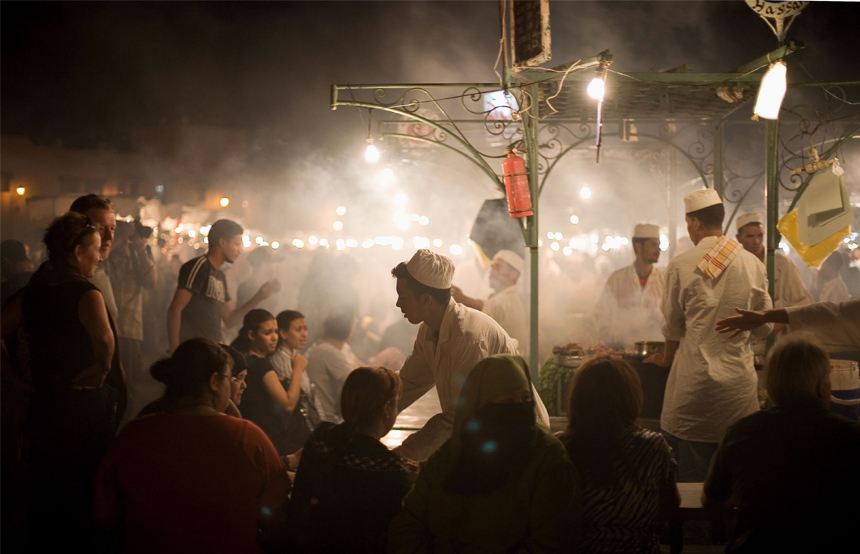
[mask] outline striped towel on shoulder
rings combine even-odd
[[[718,277],[738,254],[743,247],[736,240],[726,236],[722,236],[717,242],[698,263],[697,266],[708,278],[713,279]]]

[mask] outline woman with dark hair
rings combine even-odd
[[[341,400],[344,422],[340,424],[325,422],[320,424],[306,443],[298,470],[288,512],[288,521],[295,526],[298,545],[312,552],[384,552],[388,527],[410,486],[408,469],[402,458],[385,447],[380,441],[392,428],[398,412],[397,403],[403,385],[395,372],[381,367],[362,367],[351,372],[344,384]]]
[[[205,552],[214,553],[259,552],[256,540],[258,524],[263,523],[261,515],[270,514],[285,501],[290,486],[284,466],[272,444],[261,430],[251,422],[222,414],[231,396],[232,359],[220,346],[209,339],[195,338],[182,343],[171,356],[155,363],[150,370],[153,378],[165,384],[170,411],[136,419],[128,424],[103,459],[95,480],[96,497],[94,517],[98,523],[118,528],[123,552]]]
[[[451,437],[422,465],[415,485],[405,498],[402,509],[392,522],[389,534],[389,553],[431,552],[574,552],[580,522],[581,502],[578,479],[561,443],[536,421],[531,383],[526,364],[520,356],[501,354],[482,359],[469,373],[459,395]]]
[[[51,222],[43,238],[50,257],[33,275],[21,298],[21,313],[28,336],[31,374],[34,388],[27,427],[30,444],[29,464],[31,501],[28,517],[30,540],[35,550],[53,550],[55,546],[85,548],[93,544],[95,529],[89,516],[92,510],[91,480],[100,459],[113,439],[121,416],[117,391],[104,382],[111,367],[119,367],[116,355],[116,344],[103,297],[98,288],[89,282],[102,258],[100,254],[101,240],[97,226],[85,216],[77,213],[68,213]]]
[[[293,310],[284,310],[277,315],[278,332],[279,338],[277,347],[274,353],[270,356],[270,360],[287,394],[288,400],[293,407],[293,415],[300,417],[308,430],[313,431],[322,420],[320,415],[322,410],[316,397],[315,389],[306,370],[309,360],[298,351],[304,350],[307,344],[308,332],[305,316],[300,312]]]
[[[231,346],[246,356],[248,371],[246,379],[247,387],[244,393],[242,411],[243,417],[256,423],[268,436],[282,456],[290,455],[301,449],[310,432],[299,417],[293,417],[296,405],[291,402],[272,365],[269,358],[276,348],[278,339],[278,327],[276,319],[269,311],[254,308],[245,315],[242,328]]]
[[[620,359],[603,355],[591,359],[581,366],[572,379],[568,402],[568,427],[560,437],[582,478],[583,506],[583,533],[582,552],[610,553],[659,553],[659,529],[655,527],[655,519],[661,507],[677,507],[681,501],[675,480],[677,464],[663,436],[634,425],[642,406],[642,392],[639,377],[629,364]]]

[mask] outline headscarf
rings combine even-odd
[[[493,402],[496,398],[514,392],[522,391],[531,393],[532,389],[526,363],[522,357],[517,355],[502,354],[486,358],[478,363],[469,374],[461,391],[455,415],[451,445],[454,456],[454,466],[444,484],[446,490],[463,494],[486,494],[499,488],[511,473],[521,467],[527,460],[537,434],[534,402],[497,404]]]

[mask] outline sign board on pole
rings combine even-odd
[[[549,0],[513,0],[513,23],[511,30],[514,53],[513,66],[518,67],[534,67],[551,59],[551,39],[549,17]]]

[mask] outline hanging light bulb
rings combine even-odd
[[[605,87],[604,79],[601,77],[596,77],[591,80],[587,87],[587,94],[592,98],[596,100],[601,101],[604,99]]]
[[[366,161],[370,163],[374,163],[378,161],[380,157],[380,153],[377,147],[372,143],[374,142],[372,137],[367,137],[367,145],[364,156]]]
[[[778,61],[771,65],[761,82],[754,110],[754,114],[762,118],[774,120],[778,118],[781,105],[787,88],[786,79],[787,68],[784,62]]]

